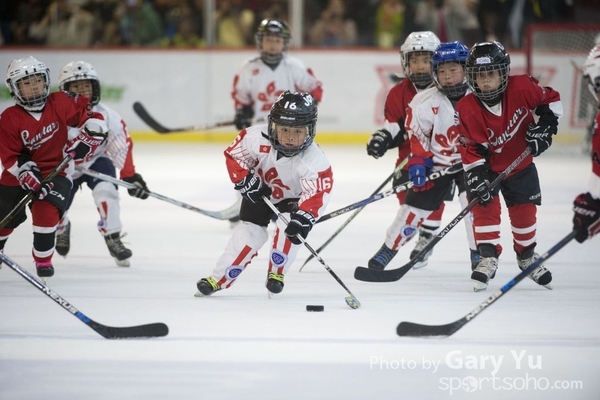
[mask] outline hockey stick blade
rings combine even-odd
[[[392,282],[400,280],[407,272],[411,270],[416,263],[420,261],[422,255],[429,251],[459,223],[475,206],[479,201],[478,199],[474,199],[442,230],[418,253],[406,264],[396,269],[384,270],[379,270],[362,267],[360,266],[355,269],[354,278],[361,281],[370,282]]]
[[[125,327],[112,327],[101,324],[91,319],[81,312],[70,303],[44,284],[39,281],[28,272],[17,264],[7,256],[0,252],[0,260],[34,286],[39,290],[92,329],[105,338],[110,339],[128,339],[147,338],[162,337],[167,335],[169,331],[167,325],[163,323],[155,323],[137,326]]]
[[[576,235],[576,231],[572,231],[525,269],[479,305],[468,314],[461,318],[451,323],[443,325],[427,325],[409,322],[401,322],[397,327],[397,335],[404,337],[447,337],[453,334],[490,306],[522,280],[540,266],[553,255],[571,241]]]
[[[479,198],[473,198],[468,204],[454,219],[450,221],[448,225],[442,230],[417,254],[406,264],[396,269],[382,270],[371,269],[359,266],[355,270],[354,279],[369,282],[392,282],[397,281],[403,277],[422,257],[425,254],[429,251],[475,207],[479,202]],[[531,152],[528,146],[520,156],[515,159],[510,165],[506,167],[504,171],[497,176],[488,186],[491,189],[499,185]]]
[[[143,105],[139,102],[135,102],[133,105],[133,108],[136,114],[149,126],[158,133],[163,134],[191,131],[199,131],[208,130],[220,127],[234,125],[234,122],[232,121],[219,122],[211,125],[193,125],[175,128],[168,128],[161,124],[157,121],[151,116]]]
[[[162,337],[167,336],[169,331],[167,325],[163,323],[155,323],[129,327],[112,327],[101,324],[90,319],[87,323],[91,328],[105,338],[110,339],[124,339],[147,338]]]

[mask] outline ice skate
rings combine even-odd
[[[126,235],[121,236],[119,231],[112,234],[104,236],[105,240],[111,256],[115,259],[116,265],[124,267],[129,267],[130,263],[129,259],[131,258],[132,254],[131,250],[127,249],[124,245],[120,239]]]
[[[527,276],[538,284],[552,291],[552,287],[550,284],[552,280],[552,275],[550,271],[542,264]],[[534,252],[532,254],[528,254],[527,255],[528,251],[524,251],[521,255],[517,254],[517,259],[518,267],[522,270],[524,270],[536,260],[539,258],[539,254]]]
[[[51,261],[41,262],[36,262],[38,261],[35,262],[36,270],[37,274],[45,285],[47,278],[52,277],[54,274],[54,269]]]
[[[419,231],[419,236],[415,247],[409,256],[411,260],[415,258],[434,238],[434,236],[432,232],[421,229]],[[417,269],[425,267],[428,263],[428,259],[432,253],[432,249],[428,251],[414,264],[413,269]]]
[[[55,249],[58,254],[62,256],[66,256],[70,249],[70,228],[71,226],[70,221],[66,225],[61,228],[57,229],[56,236],[56,242]]]
[[[383,270],[398,252],[398,250],[392,250],[388,248],[384,243],[376,254],[369,260],[368,264],[368,268],[379,270]]]
[[[207,278],[203,278],[198,281],[197,284],[198,291],[195,295],[195,297],[200,297],[209,296],[218,291],[222,289],[213,277],[209,277]]]
[[[284,275],[271,272],[269,272],[268,277],[266,283],[266,287],[268,290],[268,295],[270,299],[273,294],[277,294],[281,293],[284,287]]]
[[[479,263],[472,273],[471,278],[474,282],[474,291],[477,292],[482,291],[487,289],[489,280],[494,278],[496,271],[498,267],[498,258],[494,257],[481,257]]]

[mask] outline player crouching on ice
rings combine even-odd
[[[268,239],[267,227],[274,213],[261,198],[267,197],[290,222],[288,226],[278,218],[270,253],[266,286],[270,295],[280,293],[284,286],[284,276],[294,261],[302,243],[297,236],[306,238],[317,218],[321,215],[328,203],[333,182],[331,165],[322,151],[313,141],[316,133],[317,106],[311,94],[285,91],[271,108],[267,125],[254,125],[242,130],[234,141],[225,151],[226,164],[231,180],[243,198],[240,213],[241,223],[235,229],[211,276],[197,281],[198,296],[207,296],[219,290],[230,287],[249,264]]]

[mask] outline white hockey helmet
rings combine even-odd
[[[50,92],[50,79],[49,70],[46,65],[32,56],[28,56],[20,59],[14,59],[10,64],[7,70],[6,86],[9,88],[10,94],[18,105],[29,111],[38,112],[44,108],[48,96]],[[32,98],[24,98],[18,87],[18,82],[22,79],[37,75],[42,76],[44,81],[44,91]]]
[[[400,57],[404,75],[408,78],[419,88],[424,88],[428,86],[434,81],[431,73],[419,73],[415,74],[411,73],[409,66],[410,54],[415,53],[427,53],[432,54],[440,44],[439,38],[432,31],[417,31],[409,34],[405,41],[401,46],[400,51]]]
[[[60,91],[68,91],[68,83],[83,80],[90,80],[92,85],[92,92],[90,102],[92,105],[96,105],[100,102],[101,94],[100,84],[98,74],[92,65],[84,61],[73,61],[65,65],[60,71],[58,79],[58,83]]]
[[[585,79],[587,80],[589,89],[596,101],[600,101],[598,96],[600,95],[600,43],[593,48],[591,50],[583,66],[583,74]]]

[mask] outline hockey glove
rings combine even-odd
[[[84,127],[76,138],[69,142],[66,152],[71,155],[74,160],[82,160],[95,151],[97,147],[101,145],[107,137],[107,133],[92,131],[86,127]]]
[[[20,166],[18,172],[18,180],[21,187],[25,190],[37,192],[37,198],[41,200],[47,196],[54,186],[55,185],[51,182],[42,185],[42,178],[41,173],[36,163],[32,161],[28,161]]]
[[[234,123],[237,129],[241,130],[251,126],[254,113],[252,106],[246,105],[237,108],[234,118]]]
[[[552,135],[557,134],[557,127],[554,125],[543,125],[529,124],[528,129],[526,135],[526,139],[528,146],[531,150],[532,156],[537,157],[545,151],[551,146],[552,142]]]
[[[263,183],[259,175],[252,171],[249,171],[246,176],[243,180],[235,184],[235,189],[239,191],[242,196],[253,203],[258,203],[262,201],[262,197],[264,196],[268,198],[271,195],[272,191],[269,186]]]
[[[479,198],[481,205],[485,206],[492,201],[493,195],[488,187],[490,179],[489,167],[486,163],[482,165],[479,165],[472,169],[465,172],[466,184],[469,192],[472,198]]]
[[[578,195],[574,201],[573,212],[574,210],[573,225],[573,229],[577,231],[576,240],[580,243],[600,232],[600,199],[594,199],[589,192]]]
[[[386,129],[381,129],[374,132],[366,146],[367,150],[367,154],[377,159],[380,157],[382,157],[391,146],[393,140],[391,134]]]
[[[411,156],[409,160],[407,165],[409,169],[409,178],[414,185],[412,190],[416,192],[423,191],[427,190],[433,187],[433,182],[426,179],[431,170],[433,166],[433,159],[416,156]]]
[[[290,217],[290,221],[287,227],[284,232],[289,240],[296,245],[302,244],[298,236],[302,237],[304,240],[307,237],[315,222],[315,218],[311,214],[307,212],[302,210],[298,210],[297,212],[292,213]]]
[[[123,181],[133,184],[137,187],[136,188],[128,189],[128,192],[130,196],[142,199],[147,199],[149,195],[149,190],[145,182],[140,174],[136,173],[133,176],[127,177],[122,178]]]

